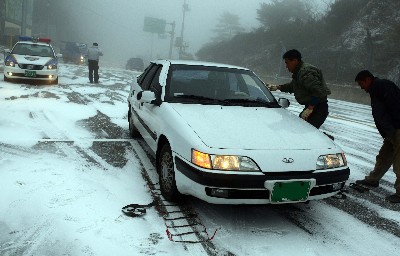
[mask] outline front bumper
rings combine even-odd
[[[55,81],[58,77],[58,69],[49,70],[45,69],[39,70],[34,70],[22,69],[18,67],[16,67],[4,66],[4,76],[8,79],[19,79],[32,80],[51,81]],[[35,77],[27,76],[25,71],[34,71],[35,73]]]
[[[336,194],[342,189],[350,174],[350,170],[348,167],[338,170],[326,172],[285,172],[249,174],[232,174],[205,172],[192,166],[176,156],[175,161],[178,176],[184,181],[185,185],[177,184],[181,189],[181,193],[191,194],[194,196],[211,203],[258,204],[270,203],[269,200],[270,192],[265,186],[266,181],[290,180],[309,179],[315,179],[316,183],[311,189],[309,195],[309,200],[320,199],[326,198]]]

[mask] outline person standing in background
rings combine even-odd
[[[99,76],[98,72],[99,66],[99,57],[104,55],[103,54],[102,52],[98,47],[98,43],[93,43],[93,45],[92,46],[88,48],[87,54],[89,73],[89,79],[90,83],[98,83],[99,81]]]

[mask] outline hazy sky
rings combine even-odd
[[[98,42],[104,53],[104,58],[113,62],[121,62],[121,65],[125,65],[127,58],[139,56],[145,59],[168,58],[170,42],[170,38],[160,39],[158,35],[143,31],[144,17],[149,17],[166,20],[168,24],[175,21],[175,35],[180,37],[183,15],[183,7],[184,0],[89,0],[82,1],[75,0],[69,1],[75,9],[76,20],[82,22],[82,30],[86,32],[78,37],[88,43]],[[239,16],[239,23],[248,31],[259,26],[257,19],[257,10],[262,2],[268,3],[268,0],[185,0],[189,7],[185,17],[184,39],[189,45],[187,51],[194,54],[214,36],[212,30],[224,12],[228,12]],[[172,58],[177,58],[177,50],[174,46]],[[312,3],[323,3],[327,0],[313,0]],[[167,25],[166,31],[171,31],[171,25]]]

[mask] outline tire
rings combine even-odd
[[[179,192],[176,185],[174,166],[172,152],[169,143],[164,144],[160,152],[157,165],[159,176],[159,181],[161,193],[165,199],[171,202],[175,202],[179,200],[182,196]]]
[[[9,82],[9,80],[4,74],[4,80],[5,82]]]
[[[128,114],[129,130],[130,134],[132,138],[139,138],[141,137],[140,133],[137,129],[133,122],[133,119],[131,111],[129,109]]]

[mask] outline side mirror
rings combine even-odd
[[[137,94],[137,100],[138,100],[142,103],[147,103],[154,104],[156,99],[156,96],[154,92],[150,91],[142,91]]]
[[[278,99],[278,103],[281,107],[286,108],[288,108],[290,105],[290,103],[288,99],[284,98],[280,98]]]
[[[63,55],[59,53],[60,54],[56,54],[57,59],[58,58],[62,58],[63,56]]]

